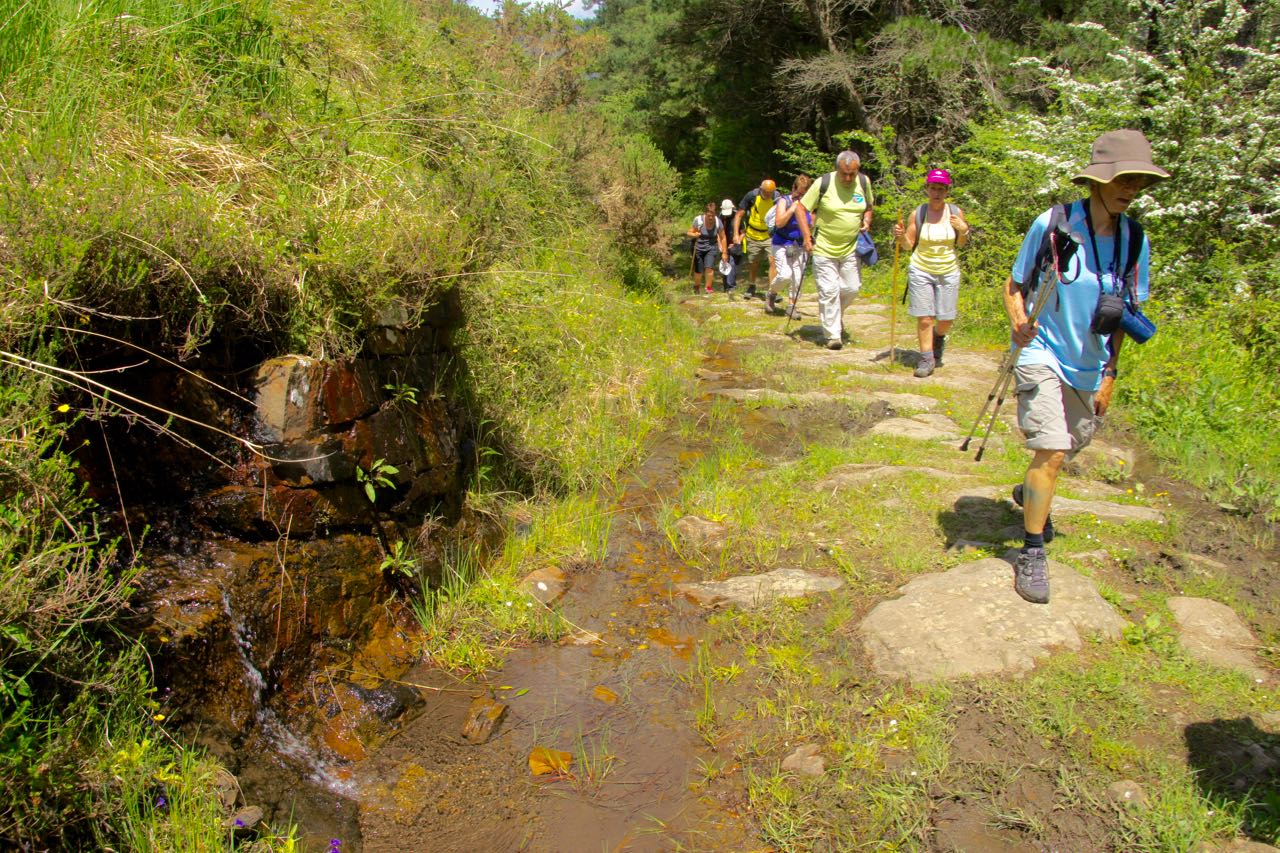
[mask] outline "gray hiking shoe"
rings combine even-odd
[[[1042,548],[1031,548],[1020,551],[1015,566],[1015,591],[1025,600],[1032,603],[1045,604],[1049,602],[1049,583],[1046,551]]]
[[[1051,516],[1046,518],[1043,533],[1043,537],[1046,544],[1052,541],[1055,535],[1054,529]],[[1018,484],[1013,488],[1012,497],[1015,504],[1019,507],[1023,507],[1023,484]]]
[[[827,349],[835,351],[842,349],[843,345],[842,341],[838,339],[830,339],[826,345]]]
[[[914,376],[917,378],[924,378],[929,376],[934,372],[935,364],[933,355],[931,354],[922,354],[914,370]]]
[[[777,293],[771,291],[767,293],[766,300],[766,312],[771,314],[775,313],[778,296]]]

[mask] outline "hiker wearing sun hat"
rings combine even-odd
[[[916,317],[920,356],[913,375],[920,378],[929,376],[942,362],[946,339],[957,313],[960,272],[958,251],[968,240],[970,229],[960,208],[946,201],[952,185],[951,175],[945,169],[935,168],[926,174],[925,189],[928,202],[919,206],[907,224],[895,223],[893,232],[898,244],[911,254],[908,272],[909,315]]]
[[[1024,545],[1016,561],[1015,589],[1025,600],[1044,604],[1050,597],[1045,543],[1053,538],[1050,510],[1058,473],[1064,461],[1090,442],[1099,417],[1106,412],[1111,396],[1124,334],[1114,309],[1118,298],[1141,302],[1147,298],[1150,247],[1138,223],[1123,215],[1143,189],[1170,174],[1153,163],[1150,144],[1139,130],[1118,130],[1102,134],[1093,142],[1091,163],[1071,180],[1088,187],[1089,197],[1042,213],[1028,231],[1005,288],[1004,299],[1015,345],[1024,347],[1013,369],[1018,397],[1018,423],[1034,456],[1020,487],[1013,498],[1024,507]],[[1034,323],[1028,322],[1028,302],[1033,299],[1046,233],[1063,226],[1079,248],[1057,272],[1059,284]]]

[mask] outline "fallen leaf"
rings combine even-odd
[[[609,688],[603,685],[598,685],[593,690],[593,696],[600,701],[610,705],[615,704],[619,699],[618,694]]]
[[[513,689],[513,686],[509,685],[502,685],[504,686],[500,686],[496,689],[503,691],[505,691]]]
[[[523,696],[529,692],[529,688],[521,688],[514,693],[515,697]]]
[[[536,776],[553,774],[565,776],[569,775],[569,768],[573,760],[572,753],[543,747],[535,747],[529,755],[529,765],[532,775]]]

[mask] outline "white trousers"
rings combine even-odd
[[[861,288],[860,260],[855,251],[844,258],[830,258],[814,254],[813,263],[818,295],[820,320],[828,341],[840,341],[842,331],[842,316]]]
[[[770,285],[770,291],[775,293],[785,286],[791,302],[797,301],[808,257],[801,245],[774,246],[775,276]]]

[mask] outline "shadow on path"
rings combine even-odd
[[[1253,840],[1274,844],[1280,836],[1280,735],[1260,729],[1250,717],[1230,718],[1189,724],[1184,730],[1188,764],[1196,773],[1197,784],[1202,794],[1212,802],[1243,808],[1243,833]]]

